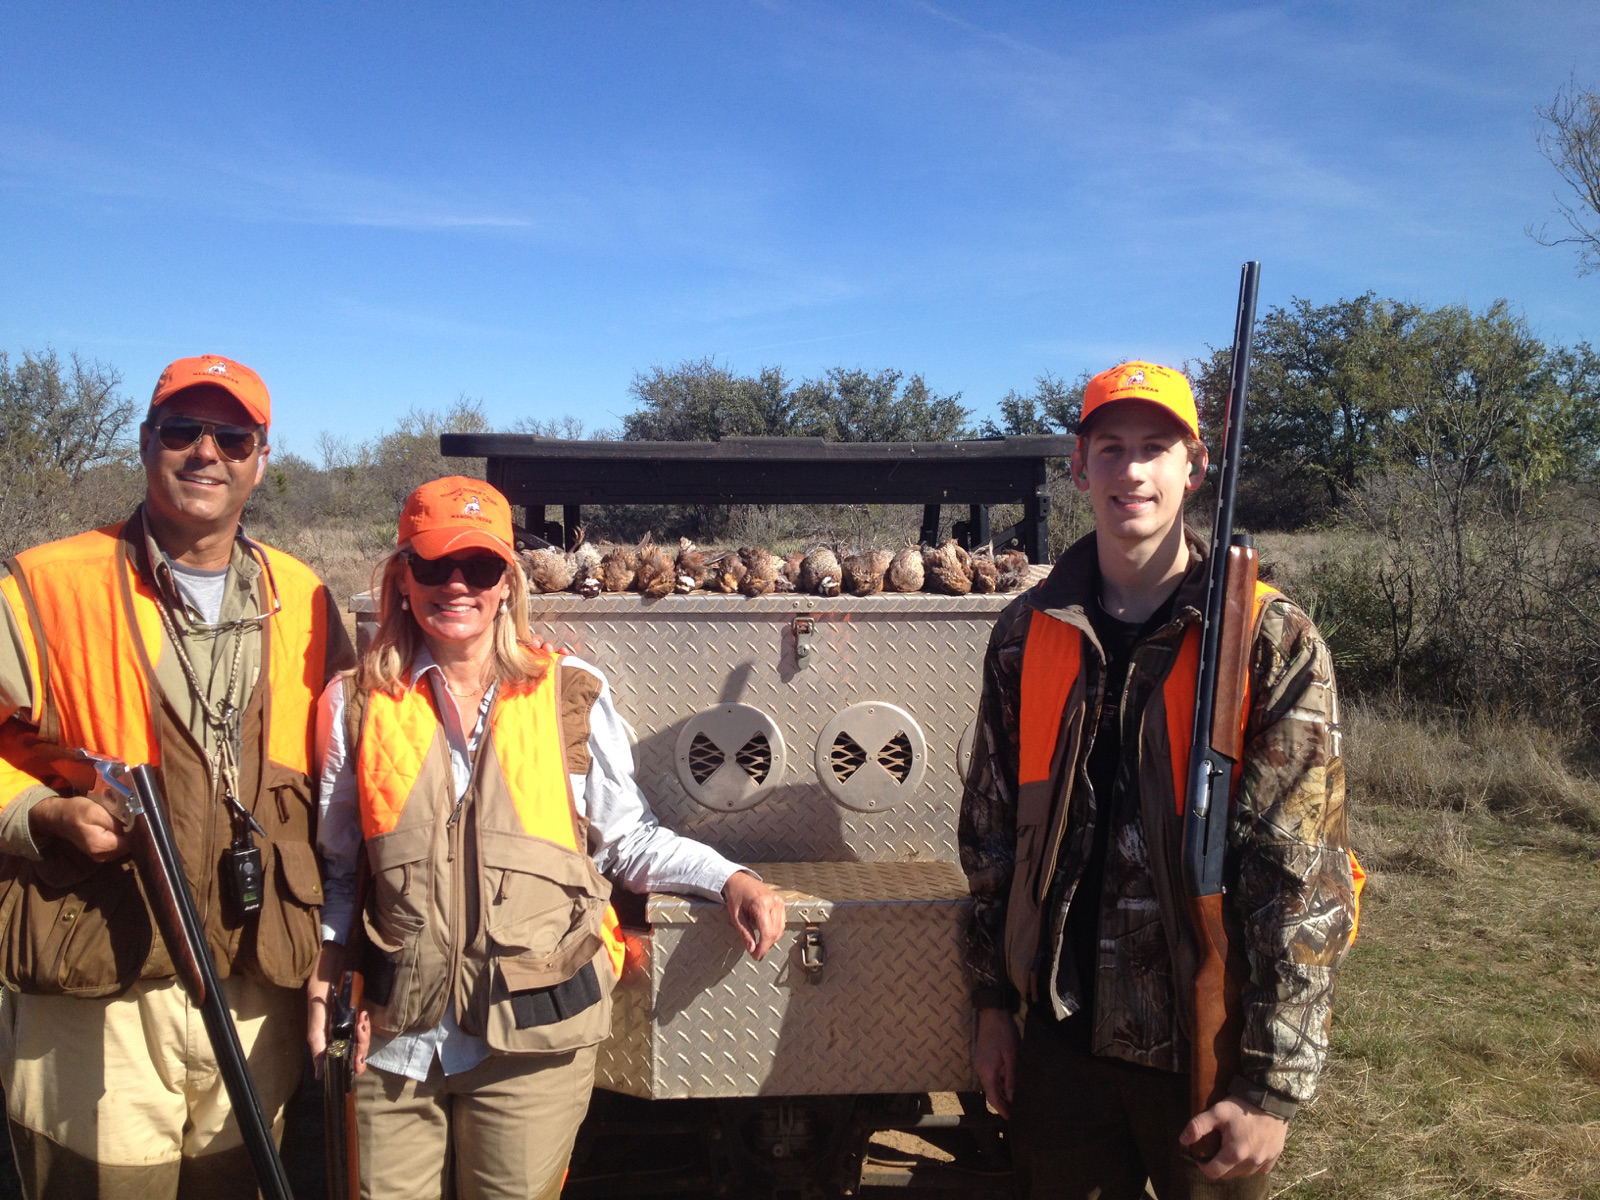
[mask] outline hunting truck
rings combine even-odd
[[[987,640],[996,614],[1015,594],[762,595],[605,593],[589,599],[569,591],[529,597],[535,631],[604,669],[633,736],[637,778],[659,821],[754,869],[786,899],[787,930],[763,962],[752,961],[730,935],[721,905],[674,894],[614,895],[629,946],[610,1038],[600,1050],[596,1093],[573,1160],[568,1196],[725,1195],[805,1198],[935,1189],[968,1196],[1009,1194],[996,1118],[985,1109],[970,1062],[972,1016],[962,962],[968,889],[957,859],[956,825]],[[1070,454],[1069,437],[1017,437],[925,443],[833,443],[815,439],[738,439],[692,443],[559,440],[525,435],[443,435],[444,454],[487,460],[486,478],[523,511],[523,528],[571,546],[588,506],[619,504],[920,504],[923,543],[937,542],[947,506],[963,509],[957,531],[966,545],[1017,545],[1034,565],[1048,561],[1047,462]],[[917,1157],[887,1164],[875,1133],[903,1129],[948,1151],[940,1167]],[[1022,520],[1002,530],[989,528],[994,505],[1021,505]],[[370,600],[357,599],[358,626],[374,621]]]

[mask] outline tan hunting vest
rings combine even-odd
[[[375,1029],[386,1036],[419,1032],[436,1026],[450,1004],[462,1029],[501,1053],[561,1053],[600,1042],[610,1031],[610,995],[622,966],[623,946],[607,883],[587,853],[587,822],[578,816],[571,792],[571,775],[587,770],[586,721],[571,719],[574,703],[586,714],[598,693],[598,680],[586,672],[565,670],[552,654],[547,671],[534,685],[497,694],[473,758],[469,789],[457,803],[449,749],[428,682],[421,680],[397,697],[374,691],[364,698],[354,756],[371,887],[363,915],[366,936],[395,968],[386,1004],[374,1012]]]

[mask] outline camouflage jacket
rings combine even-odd
[[[1020,993],[1062,1017],[1083,1007],[1081,981],[1064,940],[1067,911],[1091,849],[1097,801],[1085,770],[1091,738],[1074,735],[1095,723],[1071,718],[1100,708],[1105,659],[1086,615],[1099,589],[1096,544],[1092,533],[1066,551],[1048,578],[1002,610],[986,652],[978,727],[959,820],[960,855],[974,899],[966,959],[978,1006],[1017,1007]],[[1335,971],[1349,940],[1354,914],[1336,694],[1329,652],[1309,617],[1279,595],[1263,611],[1254,640],[1244,767],[1230,822],[1225,916],[1248,957],[1240,1067],[1231,1092],[1286,1117],[1313,1094],[1327,1051]],[[1201,618],[1205,548],[1190,536],[1191,563],[1175,597],[1171,620],[1135,645],[1120,706],[1123,748],[1104,872],[1091,1036],[1093,1052],[1168,1071],[1186,1071],[1196,943],[1182,906],[1181,831],[1164,719],[1149,719],[1187,628]],[[1080,741],[1059,754],[1050,819],[1061,831],[1053,861],[1018,863],[1019,720],[1023,652],[1031,621],[1043,611],[1083,630],[1080,683],[1070,698],[1062,735]],[[1013,882],[1020,869],[1052,881],[1033,962],[1007,965],[1006,934]],[[1028,838],[1042,858],[1050,839]]]

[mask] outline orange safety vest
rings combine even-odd
[[[24,552],[15,559],[20,572],[0,581],[0,590],[16,612],[32,677],[35,705],[29,720],[43,731],[53,714],[61,743],[136,764],[160,765],[161,747],[152,717],[150,665],[159,657],[163,636],[155,588],[137,573],[129,556],[118,556],[120,525],[91,531]],[[308,568],[269,550],[283,609],[264,624],[271,709],[266,748],[269,760],[304,775],[309,775],[311,728],[322,679],[313,677],[323,658],[326,605],[315,594],[322,587]],[[87,783],[94,771],[79,764],[66,768]]]
[[[609,1031],[609,990],[623,970],[624,943],[608,887],[587,853],[586,824],[576,811],[558,701],[562,666],[555,654],[546,673],[531,686],[500,690],[474,755],[469,791],[457,803],[445,734],[426,680],[395,696],[376,690],[365,698],[355,759],[360,819],[374,881],[364,919],[369,938],[399,965],[392,994],[377,1022],[384,1033],[416,1032],[436,1025],[452,996],[461,1026],[502,1052],[555,1053],[600,1041]],[[605,963],[604,1004],[537,1026],[520,1025],[507,1008],[514,994],[564,983],[592,960]],[[469,889],[455,864],[477,862],[476,888]],[[487,989],[475,982],[485,970],[495,975]],[[475,895],[478,918],[466,911]],[[474,853],[466,854],[466,839],[475,839]]]
[[[0,806],[39,782],[62,792],[87,790],[94,773],[71,755],[79,747],[132,764],[159,766],[180,856],[222,976],[249,962],[271,983],[296,987],[304,981],[319,947],[320,879],[311,840],[310,746],[314,708],[326,673],[330,626],[326,593],[310,568],[265,546],[282,610],[261,625],[262,672],[244,707],[240,800],[263,829],[263,903],[251,939],[219,902],[215,850],[232,836],[230,815],[212,799],[208,766],[154,679],[164,639],[155,586],[137,570],[139,527],[111,526],[24,551],[0,589],[16,620],[35,698],[30,712],[0,729]],[[0,892],[0,978],[24,991],[109,995],[139,978],[164,977],[173,972],[126,860],[86,869],[65,865],[78,879],[61,892],[61,864],[6,863]],[[61,945],[61,928],[75,929],[68,945]]]
[[[1035,613],[1029,625],[1023,659],[1019,739],[1019,786],[1048,785],[1059,732],[1068,699],[1080,673],[1082,632],[1070,624]],[[1176,813],[1181,816],[1185,810],[1187,779],[1193,732],[1192,724],[1200,658],[1200,626],[1196,623],[1187,628],[1175,662],[1162,687],[1170,752]],[[1354,942],[1359,922],[1359,900],[1366,876],[1353,851],[1348,852],[1356,892],[1350,943]],[[1252,621],[1257,624],[1268,601],[1280,592],[1257,580]],[[1242,729],[1249,716],[1251,682],[1247,671],[1239,721]],[[1243,763],[1235,764],[1233,784],[1237,785]]]

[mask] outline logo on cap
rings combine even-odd
[[[481,515],[481,506],[477,496],[472,496],[466,502],[463,507],[462,512],[462,516],[477,516]]]
[[[218,361],[207,368],[205,373],[210,374],[226,376],[227,372],[226,362]]]
[[[1122,382],[1121,386],[1125,388],[1141,385],[1145,383],[1146,379],[1145,372],[1141,369],[1135,369],[1129,371],[1125,376]]]

